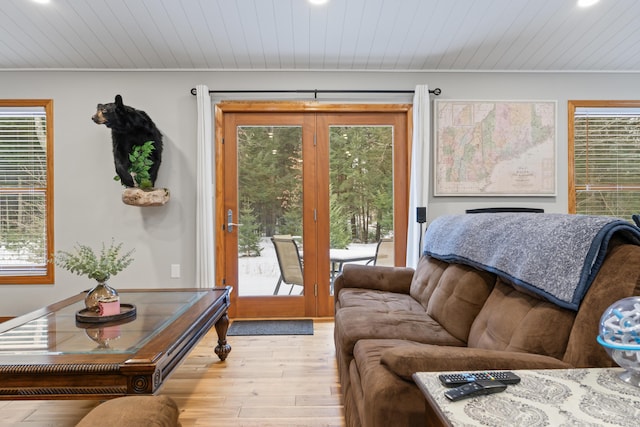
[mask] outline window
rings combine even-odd
[[[569,199],[569,211],[573,213],[595,215],[613,216],[631,220],[631,216],[640,212],[640,102],[620,101],[569,101],[569,180],[570,186]]]
[[[53,253],[53,137],[52,100],[0,100],[0,284],[38,284],[53,283],[54,267],[48,260]]]

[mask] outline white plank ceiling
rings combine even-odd
[[[640,71],[640,0],[603,0],[589,9],[578,8],[575,0],[329,0],[328,4],[314,7],[305,0],[55,0],[43,5],[31,0],[0,0],[0,69],[205,69],[228,70],[465,70],[572,71]]]

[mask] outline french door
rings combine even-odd
[[[377,241],[393,239],[395,245],[394,264],[404,265],[406,242],[408,191],[408,105],[342,105],[338,106],[297,103],[259,103],[225,102],[216,106],[216,175],[217,179],[216,214],[216,281],[233,287],[230,315],[234,317],[306,317],[329,316],[333,314],[333,281],[345,262],[374,263]]]

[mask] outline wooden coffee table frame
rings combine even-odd
[[[105,399],[128,395],[145,395],[154,394],[200,340],[214,325],[218,336],[218,344],[214,351],[223,362],[232,349],[225,339],[229,322],[227,312],[230,305],[230,287],[211,289],[184,312],[145,343],[134,353],[115,352],[109,353],[54,354],[50,353],[38,355],[10,354],[0,354],[0,400],[57,399]],[[82,293],[75,296],[0,324],[0,333],[12,329],[29,321],[56,311],[82,300],[86,294]],[[118,291],[125,298],[127,292],[196,292],[204,289],[134,289]]]

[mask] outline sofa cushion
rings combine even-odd
[[[411,281],[409,294],[426,309],[430,298],[438,283],[442,274],[449,264],[445,262],[426,256],[422,256],[419,261]]]
[[[424,313],[425,310],[423,306],[415,300],[409,294],[404,294],[358,288],[344,288],[338,296],[339,304],[340,308],[355,307],[365,307],[371,311],[414,311]]]
[[[532,353],[550,356],[562,360],[575,316],[575,312],[561,308],[551,303],[531,295],[525,294],[498,278],[497,283],[471,327],[467,346],[488,349]]]
[[[462,341],[467,341],[470,329],[472,324],[488,297],[496,281],[496,275],[461,264],[449,264],[442,273],[436,287],[429,300],[426,312],[453,336]]]
[[[171,397],[163,395],[157,396],[125,396],[106,401],[96,407],[80,420],[76,427],[114,426],[123,427],[131,426],[132,427],[146,426],[151,427],[178,427],[181,425],[178,420],[179,414],[178,406]]]
[[[351,307],[340,309],[335,316],[335,326],[334,335],[337,347],[345,354],[352,354],[354,345],[358,340],[367,339],[402,339],[425,343],[458,346],[465,345],[465,342],[454,337],[439,324],[424,312],[403,311],[381,312],[374,312],[366,307]]]

